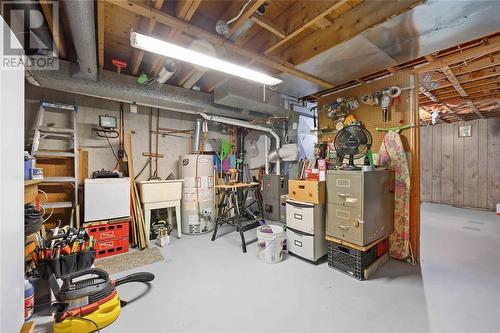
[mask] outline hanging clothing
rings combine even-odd
[[[394,131],[389,131],[384,137],[383,142],[380,148],[378,156],[378,165],[387,167],[394,170],[395,174],[395,199],[394,222],[394,230],[390,237],[390,250],[389,254],[393,257],[399,259],[405,259],[410,254],[409,247],[409,222],[410,200],[410,175],[406,156],[400,135]]]

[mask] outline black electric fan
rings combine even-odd
[[[354,166],[354,160],[364,156],[367,154],[372,145],[372,137],[369,131],[358,125],[352,125],[342,128],[337,134],[334,140],[334,145],[340,161],[342,161],[345,155],[349,155],[349,164],[343,169],[352,170],[358,170],[361,168]]]

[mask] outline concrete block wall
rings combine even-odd
[[[40,100],[74,104],[78,106],[78,120],[79,146],[88,152],[89,173],[102,168],[112,170],[116,165],[116,161],[106,139],[98,137],[92,129],[98,127],[99,115],[109,115],[119,118],[120,103],[112,101],[66,93],[40,88],[27,84],[26,89],[26,105],[25,138],[28,143],[32,140]],[[134,168],[137,174],[149,159],[141,154],[149,151],[149,122],[150,108],[144,107],[138,107],[138,114],[130,113],[129,105],[124,106],[125,128],[132,131],[132,141],[134,164]],[[160,135],[158,142],[158,152],[166,157],[158,159],[158,177],[165,178],[172,172],[176,178],[178,175],[178,163],[179,155],[190,153],[191,149],[191,139],[189,135],[165,136]],[[193,129],[196,116],[167,110],[160,110],[159,127],[178,129]],[[52,124],[56,126],[71,126],[65,122],[69,117],[53,113],[46,113],[45,123]],[[210,125],[207,138],[227,138],[228,136],[221,131],[221,127],[214,127]],[[57,140],[46,141],[46,149],[62,149],[67,148],[63,141]],[[144,171],[138,179],[145,180],[149,178],[149,166]],[[118,149],[118,139],[109,139],[116,153]],[[153,110],[153,128],[155,127],[156,115],[156,110]],[[156,139],[153,135],[153,153],[155,150],[155,143]]]

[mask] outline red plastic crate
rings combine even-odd
[[[94,237],[97,242],[116,239],[121,238],[127,238],[128,240],[129,234],[129,221],[120,221],[105,223],[107,224],[94,225],[86,227],[87,231],[89,235]]]
[[[129,243],[128,236],[123,238],[108,240],[95,243],[96,259],[97,259],[111,256],[128,252]]]

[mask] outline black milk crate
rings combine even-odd
[[[328,266],[351,276],[359,280],[364,280],[364,269],[366,268],[376,260],[376,246],[373,247],[366,251],[362,251],[339,244],[331,242],[328,243]]]

